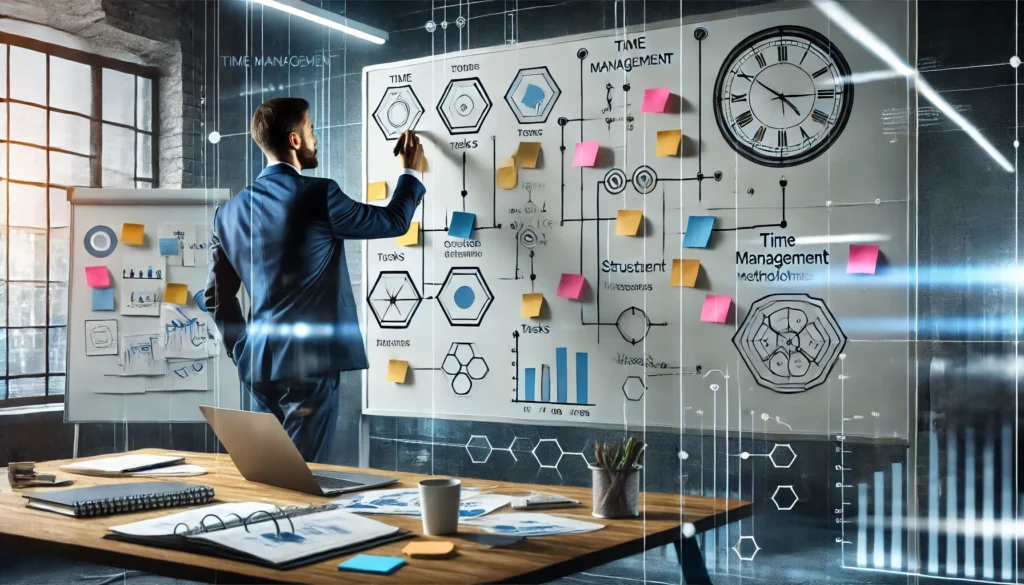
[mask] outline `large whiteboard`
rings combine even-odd
[[[559,424],[577,423],[826,434],[843,428],[848,435],[906,438],[911,379],[908,309],[911,288],[907,278],[847,276],[848,242],[879,243],[884,265],[899,270],[912,265],[914,202],[913,146],[906,134],[887,132],[882,120],[905,115],[910,105],[907,79],[877,74],[885,65],[810,5],[793,9],[737,13],[690,23],[662,23],[635,29],[455,53],[364,69],[364,161],[366,182],[393,181],[400,169],[390,152],[400,124],[415,124],[427,144],[426,198],[415,218],[423,227],[418,246],[398,246],[394,240],[374,240],[365,245],[365,322],[370,369],[365,373],[364,413]],[[716,125],[713,88],[726,55],[753,33],[782,25],[806,27],[832,40],[851,66],[856,93],[847,128],[825,154],[810,162],[784,169],[758,165],[735,153]],[[778,365],[752,345],[760,322],[790,318],[794,336],[823,349],[807,372],[806,362],[789,381],[760,382]],[[849,9],[901,55],[908,51],[907,11],[890,3],[848,3]],[[539,141],[543,147],[538,169],[519,169],[515,189],[498,188],[495,172],[522,141]],[[707,249],[681,248],[689,215],[714,215],[716,230]],[[644,89],[668,86],[680,102],[673,113],[640,113]],[[668,286],[673,259],[700,259],[700,274],[695,289]],[[549,99],[528,117],[507,102],[523,103],[519,80],[531,75]],[[733,297],[727,324],[700,322],[706,294]],[[589,291],[581,302],[556,296],[561,273],[583,273]],[[621,209],[642,209],[644,220],[639,237],[617,236],[614,218]],[[679,157],[655,157],[656,132],[680,128],[684,136]],[[597,168],[571,168],[575,143],[586,140],[601,143]],[[470,241],[446,235],[454,210],[476,213],[476,229]],[[454,122],[439,115],[453,95],[481,120]],[[545,295],[541,319],[519,317],[524,293]],[[805,255],[780,267],[750,265],[744,258],[781,254]],[[387,382],[388,360],[407,360],[411,369],[405,384]],[[659,179],[652,191],[641,194],[635,173],[644,166]],[[745,359],[732,338],[748,336]]]
[[[204,404],[238,409],[240,402],[240,387],[236,369],[221,347],[217,347],[216,356],[201,361],[198,380],[190,362],[180,361],[162,376],[111,376],[119,369],[120,352],[124,351],[123,336],[162,333],[161,316],[122,315],[121,304],[135,281],[121,277],[125,259],[130,253],[164,258],[166,265],[162,282],[188,284],[188,303],[182,307],[192,315],[199,309],[194,297],[205,288],[208,268],[206,248],[211,233],[213,211],[231,195],[228,191],[196,189],[174,190],[82,189],[71,189],[72,218],[67,351],[67,381],[64,420],[71,422],[198,422],[203,420],[198,407]],[[182,266],[181,256],[159,256],[159,242],[161,225],[195,226],[194,266]],[[87,284],[85,269],[89,266],[107,266],[114,287],[115,311],[93,311],[92,290]],[[119,240],[124,223],[144,224],[145,238],[142,246],[130,246],[118,241],[107,257],[97,257],[85,248],[105,247],[106,239],[92,240],[91,233],[98,226],[106,226]],[[88,328],[102,321],[116,321],[115,341],[117,354],[86,355]],[[195,388],[204,390],[176,390],[175,384]],[[180,368],[189,378],[180,377],[172,371]],[[154,348],[165,341],[162,336],[155,339]]]

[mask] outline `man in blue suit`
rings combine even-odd
[[[274,413],[307,461],[325,461],[336,421],[340,372],[368,368],[344,251],[344,240],[398,237],[406,233],[425,190],[416,170],[422,153],[417,135],[409,130],[401,135],[395,150],[404,167],[387,206],[369,206],[348,198],[334,180],[301,175],[301,171],[318,167],[317,152],[306,99],[280,98],[263,103],[252,117],[252,136],[269,161],[255,182],[219,208],[215,216],[210,271],[204,302],[223,335],[225,347],[238,369],[242,385],[250,393],[253,410]],[[248,324],[236,296],[243,283],[252,302]]]

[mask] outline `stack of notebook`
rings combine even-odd
[[[201,475],[207,471],[198,465],[181,465],[185,457],[175,456],[136,454],[125,455],[77,462],[60,466],[61,471],[83,475],[106,477],[176,477]]]
[[[29,500],[27,507],[75,517],[89,517],[141,511],[157,508],[210,504],[214,497],[214,490],[211,486],[187,484],[175,482],[138,482],[134,483],[113,484],[56,491],[40,491],[24,494],[25,498]]]

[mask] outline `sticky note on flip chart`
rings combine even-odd
[[[409,230],[404,235],[397,238],[396,243],[397,246],[414,246],[418,245],[419,240],[420,222],[411,222]]]
[[[176,237],[172,238],[158,238],[159,248],[160,256],[175,256],[179,255],[179,239]]]
[[[572,167],[595,167],[600,145],[595,141],[589,142],[580,142],[576,144],[575,152]]]
[[[387,195],[387,183],[383,181],[368,184],[367,189],[367,201],[376,201],[386,199]]]
[[[670,94],[670,88],[664,87],[662,88],[650,88],[645,90],[644,97],[641,108],[641,112],[646,113],[665,113]]]
[[[695,259],[673,259],[672,270],[670,280],[670,285],[674,287],[695,287],[700,267],[700,261]]]
[[[673,157],[678,155],[683,132],[679,129],[674,130],[657,131],[656,156],[663,157]]]
[[[618,209],[616,224],[616,235],[625,236],[636,236],[639,230],[643,217],[642,210]]]
[[[585,278],[583,274],[566,273],[562,273],[557,292],[557,296],[573,300],[578,300],[582,293],[585,282]]]
[[[144,242],[144,237],[145,227],[143,224],[127,223],[123,223],[121,235],[121,242],[126,245],[141,246]]]
[[[496,170],[496,181],[499,187],[505,190],[511,190],[515,188],[518,182],[518,176],[515,158],[510,157],[503,162]]]
[[[408,361],[400,360],[389,360],[388,368],[387,381],[390,382],[400,384],[404,384],[406,380],[408,369]]]
[[[537,318],[541,316],[541,314],[544,298],[542,293],[527,293],[522,295],[521,313],[521,317],[526,318]]]
[[[391,574],[406,563],[402,558],[363,554],[359,554],[349,559],[338,565],[338,570],[360,572],[378,574]]]
[[[472,238],[475,221],[475,214],[466,212],[454,211],[452,216],[448,232],[450,236],[466,239]]]
[[[715,218],[714,216],[702,216],[690,215],[688,219],[686,231],[683,244],[683,248],[707,248],[712,231]]]
[[[114,311],[115,307],[114,298],[114,288],[94,288],[92,291],[92,311]]]
[[[849,245],[849,258],[846,272],[849,274],[875,274],[876,272],[879,250],[879,245],[855,244]]]
[[[732,301],[731,296],[723,295],[716,295],[708,294],[705,298],[700,318],[702,322],[715,323],[726,323],[727,321]]]
[[[87,284],[90,288],[99,288],[101,289],[110,288],[111,284],[110,279],[109,272],[106,266],[89,266],[85,268],[85,272]]]
[[[520,142],[518,149],[515,155],[515,164],[520,168],[527,168],[532,169],[536,168],[540,154],[541,146],[541,142]]]
[[[181,305],[187,304],[188,298],[188,286],[185,284],[168,282],[166,285],[163,300],[167,303]]]

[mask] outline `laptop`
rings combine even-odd
[[[200,406],[203,415],[217,437],[224,446],[238,470],[246,480],[320,496],[329,496],[390,485],[398,482],[398,478],[371,474],[324,471],[312,472],[276,417],[269,413],[252,412],[204,406]]]

